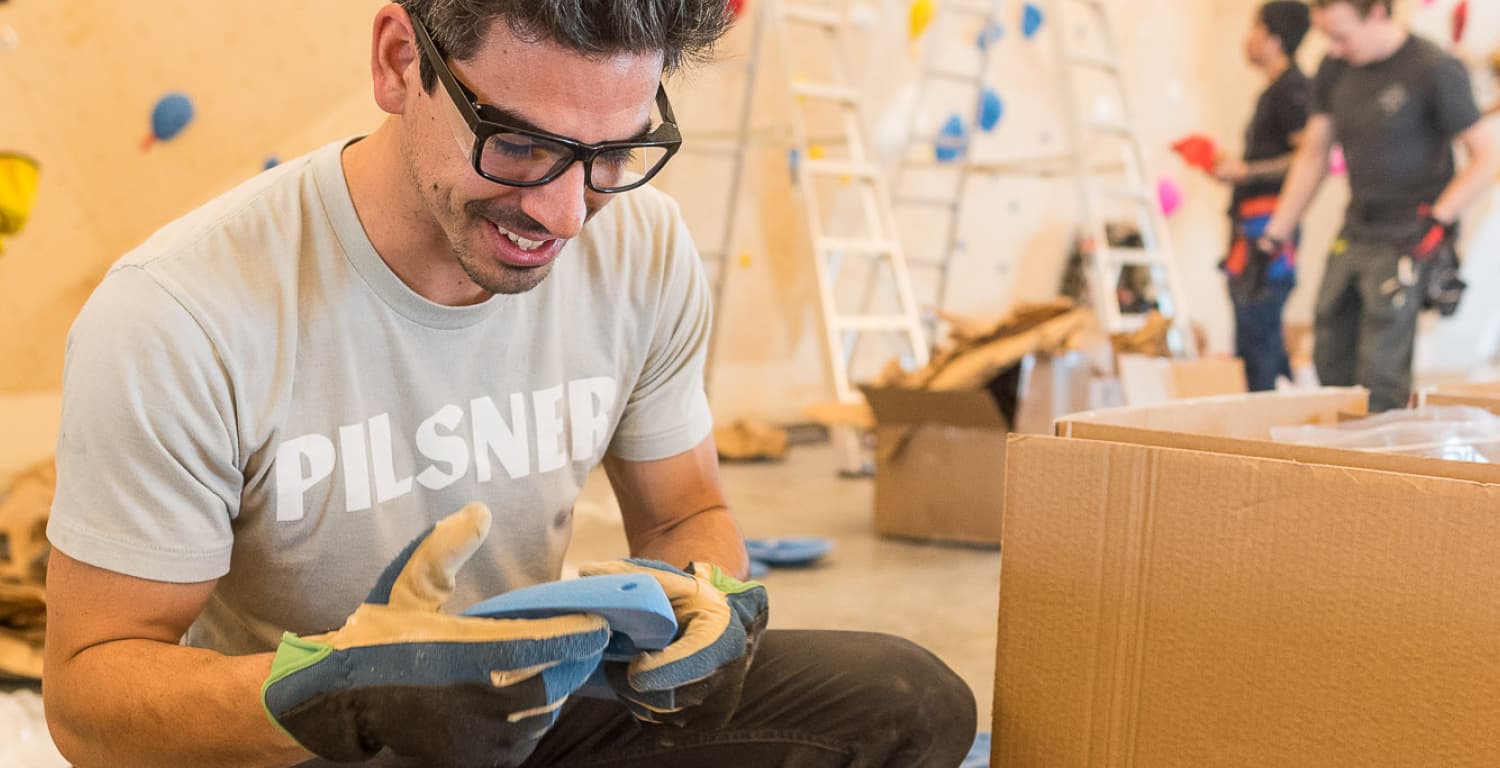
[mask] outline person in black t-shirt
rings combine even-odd
[[[1294,248],[1283,248],[1269,264],[1251,258],[1256,254],[1249,244],[1263,235],[1306,125],[1311,97],[1311,83],[1293,59],[1310,26],[1308,6],[1296,0],[1271,0],[1258,8],[1245,43],[1246,58],[1265,75],[1269,84],[1261,94],[1246,133],[1243,159],[1219,158],[1212,175],[1234,186],[1230,211],[1231,231],[1229,252],[1224,264],[1235,312],[1236,352],[1244,361],[1249,387],[1252,391],[1273,390],[1278,376],[1292,376],[1282,330],[1282,310],[1295,283]]]
[[[1290,238],[1327,172],[1329,151],[1335,138],[1343,145],[1352,195],[1341,234],[1329,257],[1317,303],[1314,358],[1320,380],[1326,385],[1360,385],[1370,389],[1373,412],[1406,406],[1410,395],[1416,318],[1425,303],[1451,312],[1462,287],[1452,246],[1460,213],[1483,193],[1500,168],[1500,155],[1483,125],[1464,66],[1433,43],[1413,36],[1392,17],[1392,0],[1313,0],[1313,22],[1329,38],[1329,53],[1315,78],[1312,115],[1276,211],[1256,249],[1263,253],[1275,252]],[[1462,173],[1456,171],[1453,143],[1463,146],[1469,159]]]

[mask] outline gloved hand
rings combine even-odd
[[[725,726],[738,707],[745,677],[768,619],[768,601],[765,587],[757,581],[741,582],[710,563],[692,563],[686,572],[656,560],[628,559],[582,566],[581,576],[634,573],[649,574],[658,580],[671,603],[679,625],[679,637],[663,650],[643,652],[627,664],[606,662],[606,674],[620,699],[640,721],[655,723],[712,728]]]
[[[603,618],[586,613],[542,619],[480,619],[443,614],[438,611],[453,591],[455,575],[488,534],[491,516],[484,504],[469,504],[416,538],[386,568],[365,601],[337,631],[303,638],[286,632],[262,690],[263,705],[274,722],[310,752],[336,762],[362,761],[387,748],[400,755],[424,759],[424,764],[451,766],[511,766],[524,760],[555,721],[566,697],[583,684],[600,662],[610,631]]]
[[[1247,289],[1247,297],[1252,303],[1265,298],[1269,273],[1273,264],[1287,249],[1287,243],[1269,236],[1249,240],[1248,252],[1242,280]]]
[[[1418,237],[1408,249],[1407,254],[1419,264],[1427,263],[1446,246],[1450,245],[1455,235],[1455,225],[1440,220],[1433,215],[1429,206],[1423,205],[1419,211],[1422,218]]]

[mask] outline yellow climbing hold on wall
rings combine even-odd
[[[936,14],[936,0],[914,0],[909,10],[909,40],[916,40],[924,34]]]
[[[25,224],[34,206],[39,179],[39,168],[37,162],[30,157],[14,153],[0,153],[0,236],[13,235],[19,232]],[[3,253],[3,239],[0,239],[0,253]]]

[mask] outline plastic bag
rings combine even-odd
[[[42,698],[35,691],[25,688],[9,691],[0,686],[0,766],[19,768],[66,768],[70,765],[57,750],[50,736],[44,717]]]
[[[1359,450],[1478,463],[1500,463],[1500,417],[1480,408],[1464,406],[1444,406],[1418,410],[1392,411],[1366,419],[1333,425],[1315,425],[1271,428],[1271,438],[1276,442],[1352,450]]]

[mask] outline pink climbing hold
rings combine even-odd
[[[1180,185],[1172,177],[1164,176],[1159,180],[1157,189],[1159,203],[1163,214],[1169,217],[1175,214],[1181,207],[1184,202],[1184,193]]]

